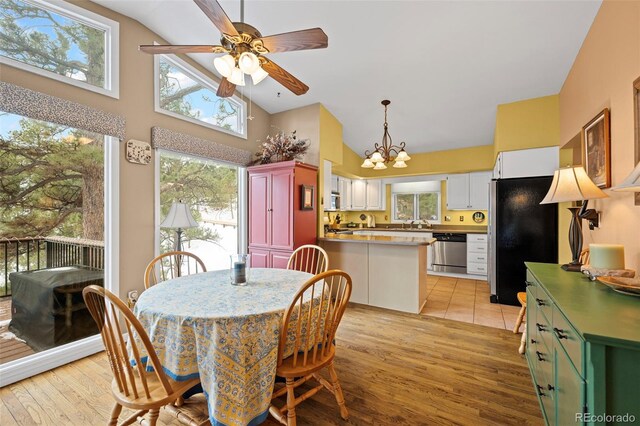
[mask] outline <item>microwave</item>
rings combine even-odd
[[[340,208],[340,194],[337,192],[331,192],[331,198],[329,206],[330,210],[339,210]]]

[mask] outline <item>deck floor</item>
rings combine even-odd
[[[9,322],[11,318],[11,297],[0,298],[0,365],[35,353],[24,341],[18,339],[8,330]]]

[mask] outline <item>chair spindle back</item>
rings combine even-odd
[[[145,288],[147,289],[160,282],[179,277],[203,272],[207,272],[204,264],[199,257],[191,253],[183,251],[173,251],[159,255],[151,261],[145,270],[144,279]]]
[[[305,283],[296,294],[292,303],[285,313],[278,351],[278,366],[282,365],[284,359],[292,355],[293,367],[300,366],[304,367],[310,363],[314,363],[329,355],[337,329],[351,295],[352,281],[348,274],[339,270],[332,270],[316,275]]]
[[[288,262],[287,269],[292,270],[296,270],[310,273],[314,275],[328,271],[328,255],[324,249],[315,245],[304,245],[301,246],[293,252]]]

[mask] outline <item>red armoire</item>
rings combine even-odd
[[[294,161],[286,161],[278,163],[248,167],[249,201],[248,205],[249,235],[249,251],[252,267],[286,268],[289,257],[295,249],[304,244],[315,244],[317,236],[317,167]],[[303,186],[313,187],[312,209],[302,209]]]

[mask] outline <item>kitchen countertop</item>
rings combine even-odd
[[[410,237],[375,236],[365,235],[335,234],[328,234],[327,236],[318,238],[319,241],[355,243],[376,244],[399,245],[411,245],[415,246],[426,245],[431,245],[437,240],[433,239],[428,239],[417,237],[416,238]]]
[[[487,226],[476,226],[472,227],[455,225],[435,225],[430,228],[406,228],[402,229],[399,225],[388,225],[389,229],[386,225],[382,225],[375,228],[352,228],[342,227],[337,231],[371,231],[410,232],[414,232],[418,233],[423,232],[450,233],[479,234],[487,234]]]

